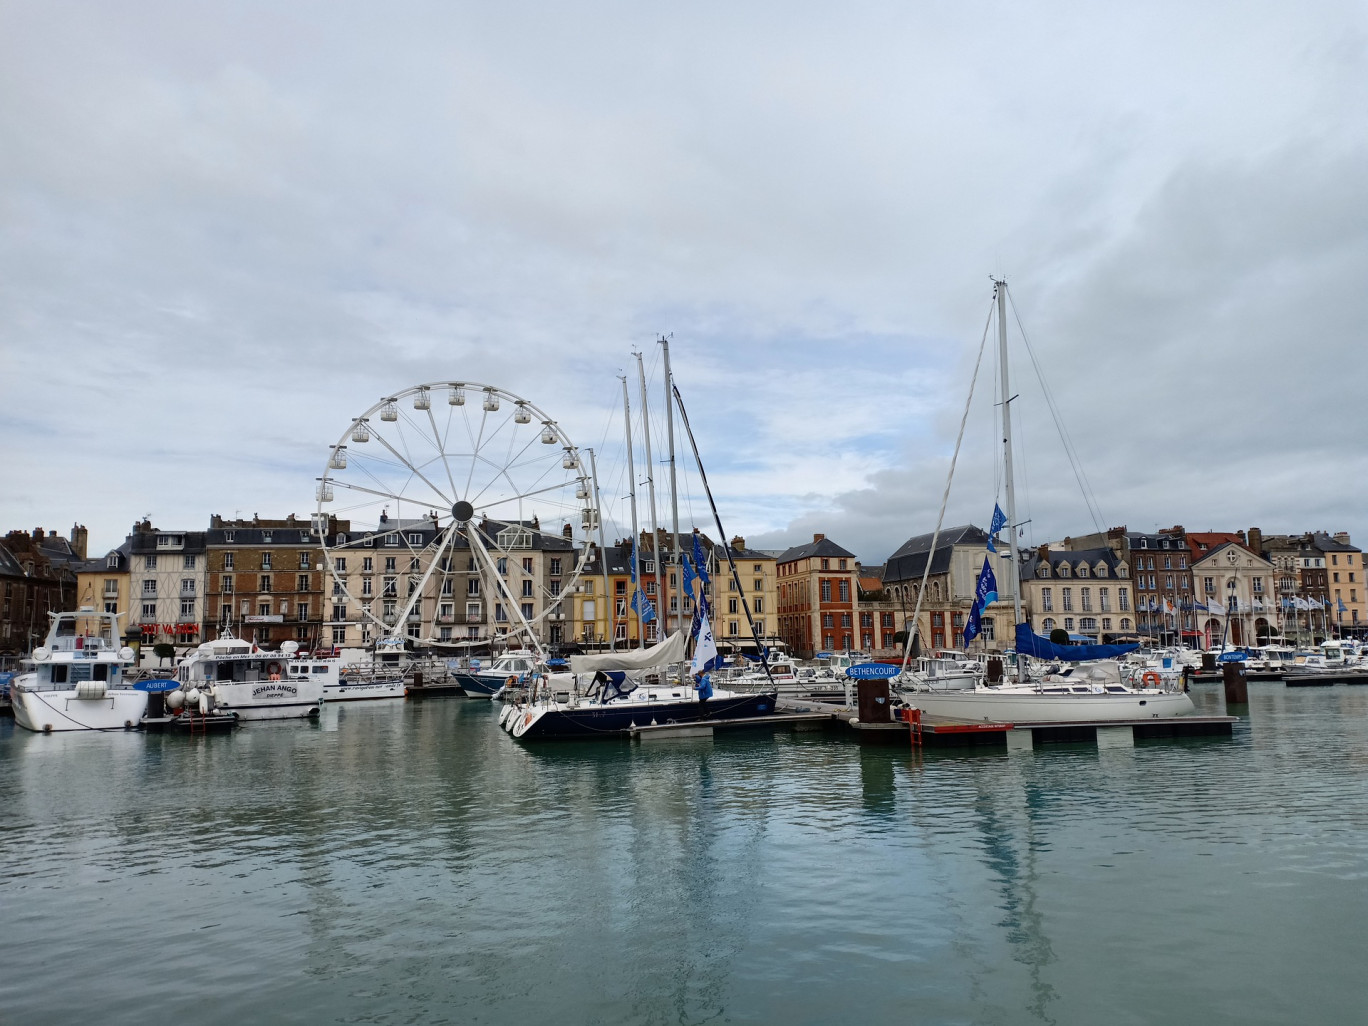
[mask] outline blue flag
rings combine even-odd
[[[693,585],[697,577],[688,554],[680,552],[680,561],[684,595],[691,600],[695,598]]]
[[[999,505],[995,503],[995,505],[990,527],[988,532],[989,538],[987,545],[988,550],[992,552],[997,552],[993,542],[993,538],[1003,527],[1007,525],[1007,519]]]
[[[695,568],[698,576],[706,586],[710,579],[707,570],[707,561],[703,552],[700,539],[700,535],[695,531],[693,537],[693,552]]]
[[[974,603],[967,619],[963,634],[966,648],[972,640],[980,633],[982,615],[987,606],[998,599],[996,579],[987,556],[986,556],[977,582]]]
[[[1337,598],[1337,611],[1341,613],[1345,612],[1348,608],[1341,598]]]
[[[653,622],[656,617],[653,605],[649,599],[638,587],[634,590],[631,605],[632,610],[640,614],[642,622],[647,623]]]

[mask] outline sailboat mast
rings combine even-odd
[[[656,605],[659,607],[660,599],[663,594],[662,562],[659,542],[660,538],[658,526],[657,509],[654,482],[654,466],[651,446],[646,382],[642,354],[635,353],[638,366],[643,422],[643,433],[647,470],[648,497],[652,543],[652,551],[657,586],[656,591]],[[660,608],[656,609],[657,625],[660,624]]]
[[[681,561],[679,557],[679,513],[677,491],[676,462],[673,415],[674,406],[671,393],[672,383],[672,375],[670,364],[668,339],[661,337],[660,342],[663,353],[663,366],[670,480],[672,527],[672,537],[670,549],[670,562],[677,572]],[[675,628],[680,627],[679,617],[682,613],[676,614]],[[660,600],[668,606],[668,599],[663,593]],[[666,624],[669,634],[669,624],[667,619]]]
[[[1007,341],[1006,300],[1006,280],[995,280],[997,310],[1002,410],[1002,429],[1004,452],[1005,493],[1008,539],[1006,554],[1009,561],[1014,614],[1014,626],[1022,622],[1022,608],[1016,539],[1017,523],[1013,469],[1013,451],[1011,429],[1010,403],[1013,399],[1009,383],[1009,365]]]
[[[605,623],[610,635],[610,651],[616,651],[616,637],[610,604],[612,598],[609,580],[608,555],[605,542],[601,502],[596,470],[596,455],[591,447],[588,451],[590,457],[593,498],[597,527],[603,592],[602,601],[605,617]],[[597,625],[597,614],[594,621]]]
[[[632,552],[631,580],[635,587],[640,578],[637,545],[639,531],[636,498],[636,486],[631,425],[630,404],[626,376],[620,376],[623,391],[625,426],[629,481]],[[644,647],[645,634],[642,613],[642,604],[637,601],[638,636],[639,646]],[[634,594],[628,597],[629,608],[636,598]]]

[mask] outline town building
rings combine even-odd
[[[205,531],[165,531],[156,529],[149,520],[134,525],[127,541],[130,615],[129,633],[137,632],[144,647],[160,644],[193,645],[204,639],[203,624],[208,612],[206,598],[208,567]]]
[[[714,593],[716,597],[713,629],[720,651],[729,648],[734,651],[757,654],[755,637],[760,637],[760,645],[771,649],[775,642],[784,640],[778,633],[778,591],[777,558],[770,553],[746,547],[744,538],[736,535],[725,549],[721,548],[714,554],[717,575]],[[741,600],[749,607],[754,624],[754,634]],[[734,564],[736,573],[732,575],[731,568]]]
[[[1166,644],[1177,644],[1184,631],[1189,639],[1196,635],[1196,613],[1193,606],[1193,590],[1190,564],[1191,552],[1181,525],[1153,533],[1124,532],[1125,548],[1119,555],[1129,563],[1135,594],[1136,629],[1140,633]]]
[[[1021,582],[1027,617],[1035,633],[1048,638],[1056,628],[1066,631],[1072,640],[1091,643],[1111,643],[1134,635],[1136,626],[1130,566],[1111,546],[1083,549],[1054,550],[1048,545],[1042,545],[1023,560]]]
[[[368,648],[381,638],[402,638],[411,645],[467,649],[486,646],[505,636],[512,645],[528,644],[524,623],[530,623],[538,643],[560,645],[574,634],[568,603],[562,603],[563,587],[573,576],[577,555],[568,527],[560,534],[543,533],[537,521],[472,525],[497,572],[491,572],[482,555],[472,550],[466,533],[457,533],[438,554],[442,531],[434,518],[390,519],[383,514],[378,531],[353,533],[348,522],[338,521],[329,539],[323,643],[336,648]]]
[[[812,542],[787,549],[776,560],[778,599],[779,634],[791,653],[803,658],[811,658],[818,651],[854,650],[857,635],[858,595],[858,568],[855,555],[818,533]]]
[[[47,613],[76,609],[77,575],[74,567],[85,559],[86,529],[77,524],[68,539],[36,527],[33,532],[11,531],[0,542],[0,618],[0,659],[13,664],[21,657],[25,656],[46,637],[50,621]]]
[[[105,555],[72,564],[77,577],[76,594],[76,608],[87,607],[118,616],[121,635],[127,640],[141,642],[141,634],[132,612],[130,581],[131,550],[132,542],[130,536],[119,546],[108,551]]]
[[[1242,531],[1235,540],[1208,546],[1203,555],[1191,563],[1196,601],[1223,611],[1198,613],[1198,626],[1207,647],[1236,646],[1267,644],[1278,623],[1275,564],[1247,547]]]
[[[323,635],[324,613],[324,569],[319,537],[311,520],[291,514],[282,519],[227,519],[212,515],[204,538],[207,566],[207,584],[200,637],[207,640],[228,633],[274,648],[288,639],[308,650],[330,643]],[[330,537],[348,528],[347,522],[330,517],[318,525]]]
[[[922,644],[933,650],[964,647],[963,631],[975,599],[978,579],[986,557],[998,583],[999,600],[988,607],[981,617],[979,638],[972,643],[976,651],[999,649],[1012,645],[1014,612],[1011,600],[1012,561],[1003,553],[988,551],[988,532],[971,524],[942,530],[931,553],[932,534],[923,534],[907,540],[884,564],[881,580],[885,593],[898,609],[898,630],[906,629],[921,596],[918,635]]]

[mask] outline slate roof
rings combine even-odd
[[[85,561],[72,564],[71,568],[78,573],[96,573],[109,571],[118,572],[127,572],[130,568],[130,553],[133,539],[129,537],[123,544],[101,556],[92,558]],[[111,555],[116,555],[118,559],[115,568],[109,568],[108,560]]]
[[[1108,567],[1109,579],[1116,577],[1117,568],[1122,561],[1109,546],[1089,549],[1073,551],[1066,550],[1050,551],[1048,560],[1053,577],[1060,577],[1059,570],[1063,565],[1068,565],[1070,572],[1069,579],[1076,578],[1076,568],[1083,562],[1088,566],[1090,577],[1099,561]],[[1028,552],[1021,564],[1020,577],[1023,581],[1036,578],[1041,562],[1038,550]]]
[[[854,555],[826,537],[816,541],[787,549],[776,560],[781,563],[791,562],[806,558],[815,557],[842,558],[855,559]]]
[[[926,571],[926,563],[934,533],[928,533],[911,538],[896,550],[883,565],[882,578],[885,582],[920,579]],[[990,537],[984,530],[971,524],[943,529],[936,541],[936,550],[931,561],[930,574],[939,574],[948,572],[954,547],[958,545],[970,545],[985,548]]]
[[[22,566],[15,557],[4,544],[0,542],[0,574],[18,577],[25,576]]]

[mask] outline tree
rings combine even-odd
[[[1051,632],[1050,637],[1050,641],[1056,645],[1065,646],[1069,646],[1071,643],[1068,632],[1062,628],[1054,628]]]
[[[153,645],[153,653],[163,664],[166,659],[175,657],[175,646],[170,643],[163,642]]]

